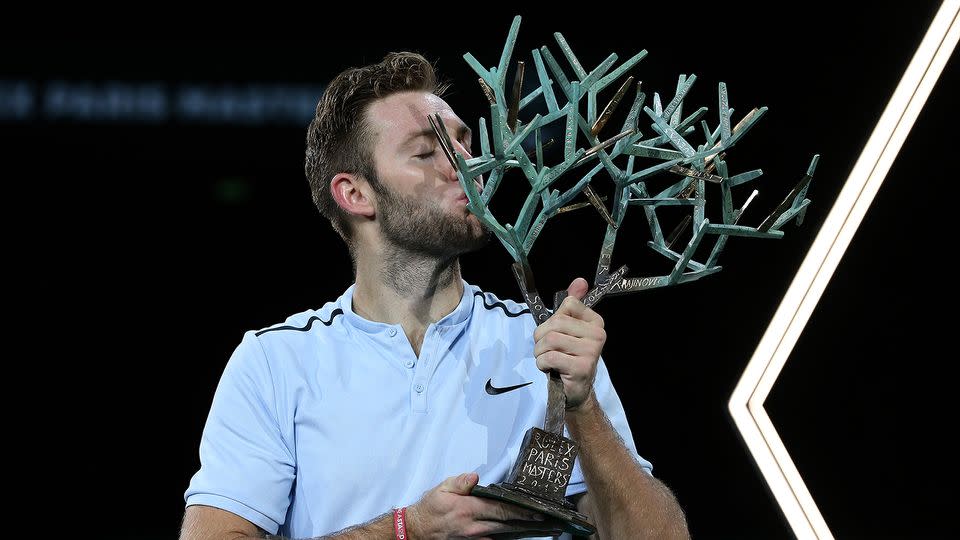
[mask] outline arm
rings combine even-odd
[[[407,537],[416,540],[458,537],[473,538],[493,535],[497,538],[527,537],[532,535],[559,534],[558,525],[531,511],[504,503],[470,496],[470,492],[480,479],[476,473],[468,473],[447,479],[429,491],[415,504],[408,507],[406,525]],[[187,507],[179,540],[244,540],[281,537],[267,534],[253,523],[228,511],[204,505],[194,505]],[[396,538],[392,510],[363,524],[347,528],[336,533],[312,539],[347,540],[382,539],[392,540]]]
[[[544,371],[557,370],[563,382],[567,406],[566,421],[570,436],[581,444],[580,463],[589,492],[578,500],[578,509],[589,516],[598,528],[598,537],[605,540],[631,538],[685,538],[689,536],[682,511],[670,491],[640,466],[626,447],[601,407],[593,390],[600,353],[606,338],[602,318],[579,300],[587,291],[587,281],[577,278],[568,289],[570,295],[550,318],[536,329],[534,353],[538,368]]]
[[[249,521],[225,510],[203,505],[191,505],[186,510],[180,535],[180,540],[246,540],[282,537],[270,535]],[[345,540],[380,539],[391,540],[395,538],[392,512],[388,512],[362,525],[351,527],[333,535],[318,538]]]
[[[598,529],[597,538],[606,539],[641,538],[689,538],[682,510],[668,488],[638,465],[610,423],[593,394],[578,410],[568,412],[566,419],[571,437],[581,443],[580,465],[590,491],[578,500],[578,510],[590,516]]]

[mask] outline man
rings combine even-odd
[[[417,53],[390,53],[381,63],[340,73],[327,87],[308,131],[306,170],[316,204],[348,245],[357,281],[335,302],[290,317],[285,323],[247,334],[228,363],[216,393],[201,444],[201,466],[187,490],[182,539],[260,537],[278,532],[289,537],[398,538],[393,508],[405,507],[406,538],[507,538],[549,535],[558,524],[527,509],[469,495],[472,486],[502,481],[515,460],[526,428],[543,422],[547,383],[541,371],[558,370],[565,384],[567,433],[583,446],[566,495],[598,526],[598,538],[687,537],[683,514],[669,490],[649,474],[650,464],[637,455],[623,410],[599,355],[605,340],[602,318],[578,300],[587,292],[587,281],[577,278],[557,313],[537,328],[526,306],[485,293],[461,279],[458,256],[482,246],[490,236],[466,207],[466,197],[426,120],[437,112],[454,139],[455,150],[470,156],[471,131],[441,98],[432,66]]]

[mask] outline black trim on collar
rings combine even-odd
[[[502,302],[496,302],[493,304],[487,304],[487,300],[485,296],[485,293],[481,291],[474,292],[474,296],[480,296],[483,300],[483,305],[487,310],[492,310],[498,307],[502,309],[505,314],[510,317],[517,317],[525,313],[530,313],[530,309],[526,308],[517,313],[510,312]]]
[[[314,316],[309,319],[306,325],[302,327],[284,326],[274,328],[270,328],[258,331],[256,334],[258,337],[263,334],[271,331],[288,330],[292,330],[305,332],[310,330],[315,321],[319,321],[326,326],[330,326],[337,315],[341,315],[343,312],[341,308],[338,308],[331,313],[330,321],[324,321],[317,316]]]

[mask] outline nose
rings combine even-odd
[[[458,140],[454,140],[453,143],[455,152],[459,152],[464,158],[465,161],[473,157],[469,148],[465,144]],[[479,189],[482,190],[484,183],[484,179],[482,175],[479,175],[474,178],[474,182],[479,183]],[[451,170],[452,178],[454,181],[458,181],[457,175],[455,170]]]
[[[453,143],[455,151],[459,152],[463,155],[465,159],[471,158],[472,156],[469,149],[462,142],[458,140],[454,140]]]
[[[459,179],[457,171],[453,164],[447,159],[442,159],[440,167],[444,178],[453,183],[458,183]],[[451,140],[453,152],[461,154],[465,160],[472,158],[470,150],[465,144],[458,140]],[[478,189],[482,190],[484,183],[483,175],[479,175],[472,180],[479,184]],[[456,159],[454,155],[452,159]]]
[[[445,176],[455,182],[458,181],[458,177],[456,169],[450,161],[446,159],[443,159],[442,169]],[[458,153],[462,155],[465,160],[470,159],[472,156],[468,148],[458,140],[452,140],[454,154]],[[454,155],[453,159],[457,159]]]

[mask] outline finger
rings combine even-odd
[[[556,314],[542,324],[535,330],[534,337],[535,342],[541,339],[550,332],[555,332],[579,338],[598,339],[605,337],[602,326],[595,324],[564,314]]]
[[[573,280],[567,290],[569,296],[581,301],[589,289],[589,285],[585,278],[579,277]]]
[[[536,364],[538,369],[545,372],[556,370],[558,373],[570,376],[574,375],[573,369],[576,364],[576,357],[568,354],[557,351],[549,351],[536,357]]]
[[[524,532],[506,533],[498,534],[494,534],[488,537],[492,540],[509,540],[525,538],[530,538],[532,531],[528,531]],[[552,528],[541,531],[537,531],[537,536],[558,536],[564,533],[564,529]]]
[[[446,478],[440,485],[440,491],[464,495],[469,495],[472,489],[479,482],[479,474],[472,472]]]
[[[491,540],[510,540],[527,538],[531,537],[529,532],[522,532],[520,533],[511,533],[497,534],[487,537]],[[538,534],[538,536],[550,536],[552,537],[561,535],[564,531],[560,530],[550,530]]]
[[[520,538],[532,536],[543,536],[559,530],[557,522],[537,522],[518,520],[499,521],[489,520],[475,521],[467,531],[467,535],[470,537],[482,536],[496,538]]]
[[[592,309],[588,307],[579,300],[569,295],[561,304],[556,313],[561,313],[592,323],[599,324],[602,328],[603,322],[602,317]]]
[[[542,354],[552,351],[556,351],[577,356],[592,356],[596,354],[598,345],[596,340],[590,340],[556,332],[551,332],[535,343],[534,352],[534,356],[538,357]]]
[[[481,498],[473,497],[474,503],[471,509],[471,513],[474,519],[481,520],[502,522],[514,520],[516,521],[535,522],[542,523],[547,517],[535,510],[524,508],[519,506],[504,502]]]

